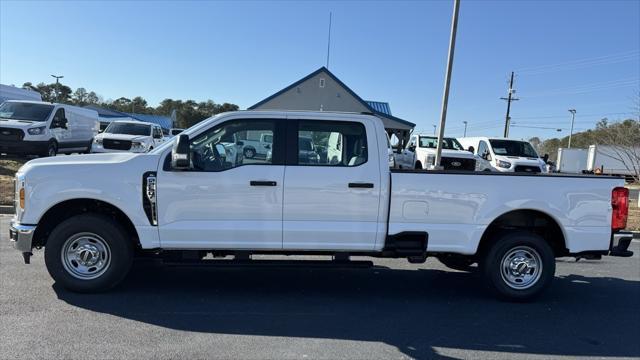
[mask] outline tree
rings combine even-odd
[[[596,124],[597,140],[597,144],[610,146],[611,151],[604,155],[612,158],[622,163],[628,171],[630,171],[635,182],[640,182],[640,122],[632,119],[628,119],[621,122],[610,124],[607,119],[603,119]]]
[[[77,88],[75,92],[73,93],[72,98],[75,105],[82,106],[86,105],[87,103],[88,94],[85,88],[79,87],[81,88]]]
[[[528,141],[534,148],[539,155],[543,155],[542,146],[541,148],[542,143],[541,139],[538,137],[533,137],[528,140]]]

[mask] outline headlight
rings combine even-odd
[[[511,163],[506,161],[498,160],[497,161],[497,165],[502,168],[507,168],[507,169],[511,167]]]
[[[94,141],[94,143],[98,145],[102,145],[103,141],[102,138],[95,138]]]
[[[30,128],[27,130],[30,135],[39,135],[43,134],[46,127],[45,126],[41,126],[41,127]]]
[[[144,150],[145,148],[145,144],[142,142],[134,141],[133,143],[132,141],[132,145],[131,149],[134,150]]]

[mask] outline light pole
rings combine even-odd
[[[59,79],[65,77],[63,76],[50,75],[56,79],[56,101],[59,102]]]
[[[463,137],[466,137],[467,127],[468,122],[467,121],[463,121],[464,125],[464,133]]]
[[[447,111],[450,85],[451,80],[455,46],[457,30],[458,18],[460,4],[460,0],[453,0],[453,10],[451,26],[451,30],[445,80],[442,102],[440,123],[439,127],[438,140],[434,163],[434,168],[440,168],[443,138],[444,136]]]
[[[571,125],[569,138],[568,143],[568,148],[571,148],[572,132],[573,134],[574,123],[576,111],[575,109],[569,109],[568,111],[572,114]]]
[[[437,124],[436,126],[435,124],[433,125],[434,131],[434,137],[436,134]]]

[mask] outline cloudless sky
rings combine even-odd
[[[64,75],[63,83],[73,88],[84,87],[107,99],[142,96],[154,107],[164,98],[234,102],[244,109],[326,64],[328,13],[333,12],[330,70],[364,99],[389,102],[394,115],[418,124],[417,129],[430,133],[439,120],[453,1],[254,2],[178,1],[99,2],[95,1],[42,2],[0,0],[0,83],[20,86],[25,82],[52,82],[51,74]],[[632,116],[634,96],[640,94],[640,0],[610,1],[484,1],[462,0],[446,135],[462,136],[462,121],[469,121],[468,135],[502,135],[506,103],[498,98],[506,96],[510,71],[516,71],[515,93],[521,100],[513,103],[511,138],[566,136],[570,122],[569,108],[577,109],[576,130],[591,128],[602,116],[614,120]],[[553,127],[561,131],[518,126]]]

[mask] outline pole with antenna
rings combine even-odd
[[[326,66],[327,70],[329,68],[330,52],[331,35],[332,17],[332,12],[330,12],[329,20],[328,39],[327,49]]]

